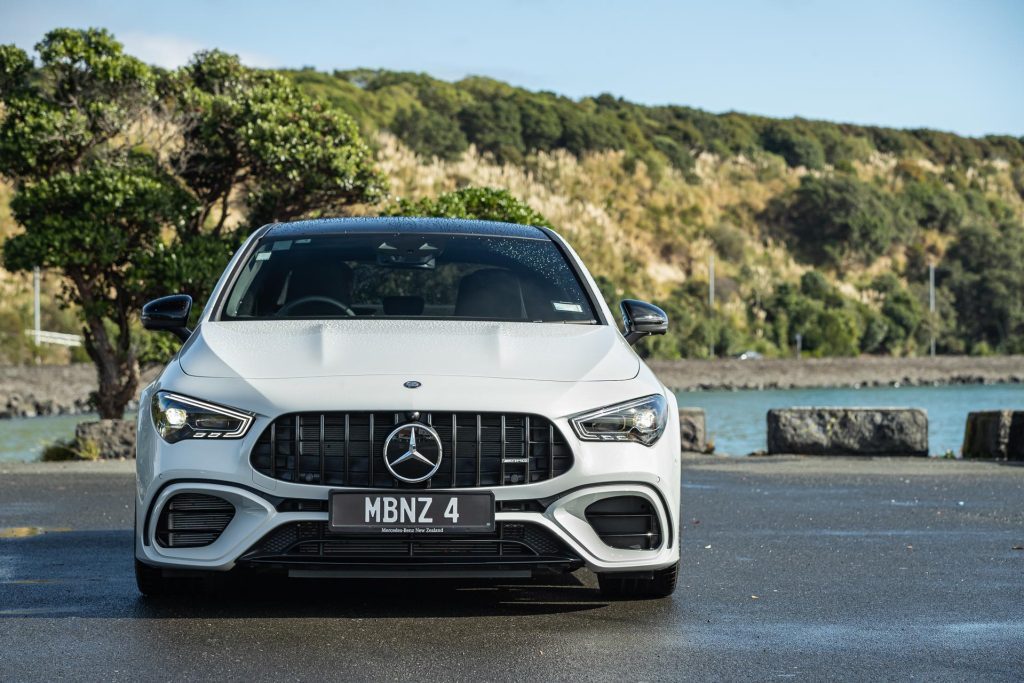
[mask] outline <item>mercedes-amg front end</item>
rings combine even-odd
[[[185,341],[179,353],[141,397],[138,425],[135,556],[139,587],[145,594],[167,593],[187,577],[253,570],[323,578],[412,576],[518,577],[588,568],[597,574],[603,592],[621,596],[665,596],[674,590],[679,559],[680,450],[676,401],[630,347],[644,335],[664,333],[668,321],[659,309],[637,301],[622,302],[625,336],[620,333],[590,274],[565,241],[548,229],[475,221],[382,218],[321,220],[266,226],[252,235],[231,261],[193,330],[186,329],[192,299],[180,294],[150,302],[142,313],[146,328],[170,330]]]

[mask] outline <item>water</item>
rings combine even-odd
[[[949,450],[959,454],[967,413],[975,411],[1005,409],[1024,410],[1024,386],[1011,384],[963,385],[932,387],[826,388],[754,391],[685,391],[676,393],[680,407],[700,407],[706,411],[708,436],[715,441],[716,452],[734,455],[743,455],[766,448],[766,412],[772,408],[803,407],[885,407],[918,408],[926,410],[929,418],[929,449],[932,454],[942,454]]]
[[[948,450],[959,453],[967,412],[981,410],[1012,409],[1024,410],[1024,386],[1008,384],[929,387],[837,388],[748,391],[699,391],[678,393],[679,406],[703,408],[707,414],[709,438],[714,440],[717,452],[733,455],[742,455],[766,448],[766,414],[769,409],[800,406],[875,407],[912,407],[926,409],[929,419],[929,446],[932,454],[941,454]],[[0,420],[0,461],[35,461],[44,446],[58,439],[70,439],[78,422],[95,419],[95,415],[80,415]]]
[[[61,439],[65,440],[73,437],[76,425],[80,422],[97,419],[95,415],[65,415],[30,418],[0,419],[0,461],[33,461],[38,459],[43,447]]]

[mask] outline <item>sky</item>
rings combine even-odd
[[[239,54],[249,65],[265,67],[313,67],[326,71],[364,67],[425,72],[449,80],[481,74],[534,90],[548,90],[576,98],[605,92],[644,104],[683,104],[715,112],[730,111],[910,128],[927,127],[968,135],[1001,134],[1024,135],[1024,0],[707,0],[703,2],[643,2],[639,0],[422,0],[316,1],[142,0],[0,0],[0,44],[12,43],[29,50],[50,28],[95,26],[110,29],[134,56],[165,67],[180,66],[197,50],[214,47]]]

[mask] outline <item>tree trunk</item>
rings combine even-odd
[[[98,387],[94,400],[100,419],[121,419],[128,403],[135,398],[140,378],[140,371],[138,363],[133,354],[122,355],[108,345],[86,344],[93,347],[88,351],[97,368]]]
[[[135,398],[140,379],[140,368],[132,345],[130,321],[130,304],[120,299],[115,299],[114,311],[116,328],[116,335],[113,339],[102,316],[85,314],[84,347],[97,368],[98,389],[92,398],[101,419],[121,419],[128,403]],[[96,310],[94,294],[87,279],[72,273],[71,278],[78,290],[80,301],[85,311]]]

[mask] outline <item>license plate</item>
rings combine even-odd
[[[381,492],[338,492],[331,493],[329,511],[329,529],[336,533],[413,534],[434,535],[471,532],[481,533],[494,531],[494,499],[492,493],[460,494],[422,492],[411,493]]]

